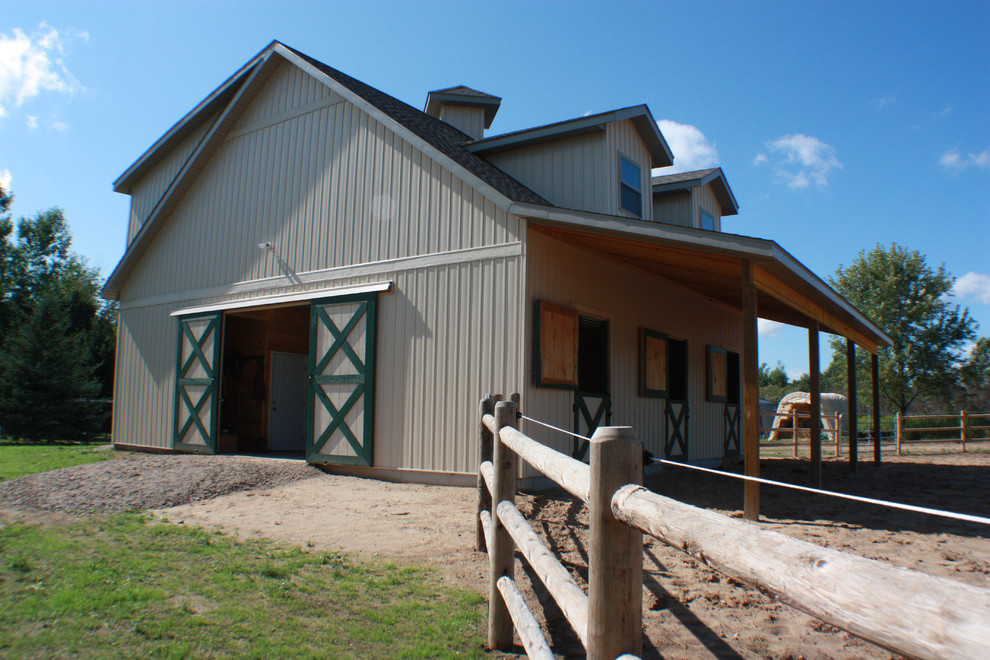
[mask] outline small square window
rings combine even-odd
[[[620,156],[620,207],[625,211],[637,217],[642,217],[642,191],[641,170],[638,165],[626,158]]]
[[[714,231],[715,229],[715,222],[714,217],[710,215],[705,211],[701,211],[701,228],[705,230]]]

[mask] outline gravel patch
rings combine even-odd
[[[162,508],[209,500],[219,496],[243,490],[268,489],[325,474],[301,460],[237,456],[166,455],[140,453],[122,453],[114,460],[82,465],[21,477],[0,484],[0,502],[8,506],[72,513],[103,513]]]

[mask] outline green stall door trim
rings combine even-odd
[[[307,460],[312,463],[327,463],[371,466],[373,462],[375,350],[377,293],[369,293],[318,300],[311,302],[309,374],[307,405]],[[352,386],[347,397],[339,407],[335,405],[326,391],[326,385],[341,386]],[[330,453],[323,450],[336,434],[343,436],[353,453]],[[354,307],[348,319],[340,326],[331,318],[332,308],[344,306]],[[360,428],[352,428],[347,422],[347,415],[360,405],[364,419]],[[340,355],[336,369],[349,364],[355,373],[325,373]],[[318,346],[322,328],[330,334],[330,344],[324,351]],[[329,422],[317,424],[318,415],[328,415]],[[363,352],[356,345],[363,336]]]
[[[221,344],[222,312],[192,317],[179,318],[174,406],[173,447],[178,450],[199,453],[216,453],[216,423],[218,411],[217,378]],[[209,407],[209,423],[205,426],[201,418],[203,409]],[[190,394],[191,389],[203,388],[195,402]],[[188,435],[195,429],[194,437],[203,442],[188,442]],[[190,349],[188,356],[183,360],[183,349],[186,344]],[[184,422],[180,422],[183,410],[188,415]],[[198,335],[196,326],[205,322]],[[199,368],[201,375],[191,376]],[[206,350],[212,339],[211,351]]]

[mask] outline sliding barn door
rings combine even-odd
[[[373,457],[375,345],[377,294],[361,294],[312,302],[309,365],[309,393],[307,399],[307,458],[310,463],[329,463],[372,466]]]
[[[199,316],[178,318],[179,330],[174,404],[175,402],[173,447],[178,450],[199,453],[216,453],[217,417],[218,413],[220,361],[222,338],[222,312],[217,312]]]

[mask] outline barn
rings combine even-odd
[[[633,425],[652,453],[710,466],[742,453],[742,409],[757,396],[743,385],[756,368],[756,316],[842,335],[873,353],[889,341],[878,328],[773,241],[722,233],[721,219],[739,210],[721,169],[654,177],[650,170],[671,165],[674,157],[648,108],[641,105],[499,135],[487,135],[502,99],[461,85],[430,92],[421,111],[279,42],[272,42],[169,129],[114,182],[115,190],[131,197],[126,251],[102,291],[120,305],[112,438],[119,448],[187,452],[295,452],[334,471],[389,479],[454,484],[475,483],[478,400],[488,392],[519,392],[525,414],[583,434],[602,423]],[[562,450],[579,454],[582,447],[562,435],[524,421],[524,431]]]

